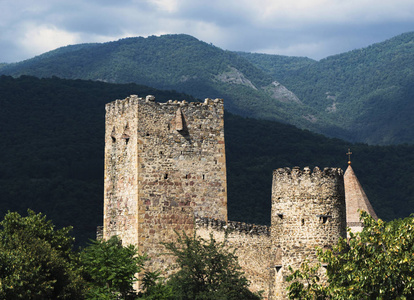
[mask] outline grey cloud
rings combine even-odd
[[[2,53],[0,56],[0,63],[5,63],[3,62],[10,63],[17,62],[21,60],[26,57],[27,57],[27,52],[18,45],[15,43],[8,40],[4,40],[0,39],[0,49],[2,49]]]
[[[0,2],[0,8],[7,13],[7,17],[0,20],[0,43],[2,50],[0,61],[14,61],[31,57],[30,49],[22,49],[17,41],[25,36],[24,28],[19,22],[31,22],[35,25],[52,25],[58,30],[74,34],[79,42],[108,41],[127,36],[149,35],[163,33],[184,33],[192,35],[199,39],[213,44],[224,49],[255,52],[260,51],[276,54],[306,56],[317,59],[362,47],[414,29],[414,18],[405,18],[403,23],[398,15],[391,15],[384,19],[364,17],[365,12],[355,5],[355,15],[360,16],[347,19],[350,11],[343,15],[338,12],[338,22],[333,16],[319,15],[310,16],[311,13],[319,13],[315,9],[304,15],[307,11],[302,10],[300,16],[289,11],[284,14],[276,10],[266,17],[262,15],[265,11],[258,5],[248,1],[218,0],[181,0],[176,2],[177,10],[170,11],[158,6],[149,0],[78,0],[66,1],[46,0],[39,2],[24,0]],[[410,6],[406,0],[404,4],[408,15],[414,11],[414,3]],[[333,0],[336,4],[341,2]]]

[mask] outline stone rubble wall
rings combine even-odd
[[[337,243],[340,237],[346,238],[346,226],[343,171],[338,168],[326,168],[322,170],[316,167],[313,172],[308,168],[300,169],[296,167],[292,169],[288,168],[277,169],[273,173],[272,198],[272,232],[273,250],[278,258],[275,262],[275,269],[274,296],[273,300],[286,298],[286,285],[285,277],[290,274],[288,266],[297,269],[306,259],[310,262],[317,262],[316,248],[330,248]]]
[[[103,236],[105,240],[116,234],[126,244],[138,245],[138,237],[137,233],[138,227],[138,175],[136,170],[136,166],[138,161],[138,139],[137,135],[133,133],[138,131],[138,108],[139,104],[137,98],[131,98],[124,101],[118,100],[106,105],[105,159],[104,180],[104,223]]]
[[[336,168],[314,169],[284,168],[273,171],[271,226],[255,225],[227,220],[227,190],[223,111],[223,99],[206,99],[204,103],[171,100],[167,103],[157,103],[152,95],[143,98],[133,95],[123,100],[117,100],[106,105],[104,204],[104,222],[102,238],[107,239],[118,234],[124,245],[131,244],[138,246],[139,251],[149,255],[148,270],[162,270],[165,277],[173,272],[167,268],[174,263],[172,257],[164,255],[165,249],[161,243],[175,241],[177,237],[175,231],[191,235],[196,234],[207,240],[212,233],[216,240],[222,241],[226,239],[229,249],[236,249],[239,263],[251,283],[250,288],[255,291],[263,290],[265,298],[268,294],[270,299],[286,299],[286,277],[290,274],[288,267],[298,268],[304,260],[316,261],[316,247],[329,248],[338,241],[339,237],[346,237],[344,183],[342,170]]]
[[[158,255],[166,250],[160,242],[168,242],[176,239],[175,231],[184,231],[191,235],[194,229],[194,216],[215,216],[227,221],[227,200],[223,110],[223,101],[219,99],[207,99],[204,103],[180,101],[170,101],[166,103],[156,103],[153,96],[147,96],[146,99],[131,96],[124,100],[118,100],[107,105],[106,143],[105,158],[105,225],[104,234],[105,238],[115,234],[119,235],[124,243],[137,245],[141,253],[146,253],[151,257],[149,269],[163,269],[171,263],[171,258]]]
[[[272,245],[270,237],[270,227],[263,225],[256,225],[240,222],[230,221],[226,222],[221,220],[210,218],[196,218],[196,234],[206,240],[210,240],[210,233],[218,241],[226,241],[229,251],[236,250],[235,254],[238,258],[238,262],[250,283],[250,289],[253,291],[263,291],[263,295],[267,297],[269,293],[269,286],[271,267],[271,251]]]

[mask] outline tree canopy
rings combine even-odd
[[[226,247],[224,242],[219,242],[211,235],[209,241],[196,236],[190,237],[183,233],[182,235],[178,234],[177,242],[172,242],[164,244],[170,254],[176,258],[176,265],[178,272],[171,276],[167,284],[172,287],[175,295],[175,299],[191,300],[202,299],[226,299],[230,300],[247,299],[261,299],[260,295],[251,292],[248,288],[249,283],[239,265],[234,250],[230,251]]]
[[[101,300],[105,299],[109,300],[124,299],[135,299],[137,296],[133,284],[137,281],[136,274],[143,270],[143,265],[146,258],[145,256],[138,255],[138,249],[133,245],[123,246],[121,241],[118,237],[114,236],[107,240],[100,240],[92,241],[90,245],[81,252],[81,260],[83,267],[84,275],[87,281],[87,299],[92,299]]]
[[[36,214],[29,209],[27,218],[17,213],[8,213],[0,224],[1,228],[0,233],[0,299],[78,299],[82,298],[83,290],[83,279],[80,272],[80,265],[77,254],[71,250],[75,239],[69,235],[71,227],[56,230],[52,222],[40,213]]]
[[[365,212],[361,212],[361,219],[365,226],[361,233],[350,233],[349,241],[342,239],[329,251],[318,250],[318,255],[320,262],[326,264],[326,284],[320,280],[318,269],[321,265],[311,266],[305,262],[300,270],[296,270],[288,279],[293,281],[289,288],[289,295],[291,299],[413,299],[414,292],[414,218],[410,217],[389,222],[385,222],[380,219],[376,221]]]
[[[137,248],[133,245],[123,245],[120,239],[114,236],[107,240],[92,241],[87,247],[79,251],[73,249],[74,238],[70,236],[71,227],[59,229],[41,213],[37,214],[30,210],[25,218],[15,212],[9,212],[0,223],[0,299],[50,300],[59,299],[115,300],[122,299],[170,300],[203,299],[260,299],[259,295],[253,293],[248,290],[248,282],[239,266],[234,252],[228,252],[225,248],[224,242],[218,242],[212,238],[208,242],[195,236],[191,238],[184,234],[178,236],[178,241],[164,244],[169,253],[177,258],[177,272],[165,280],[157,270],[151,272],[144,270],[144,263],[148,258],[144,255],[139,255]],[[141,293],[134,289],[138,272],[144,275],[141,284]]]

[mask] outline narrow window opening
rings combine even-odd
[[[301,225],[303,226],[305,222],[305,220],[303,218],[301,221]]]
[[[164,179],[168,179],[168,173],[167,172],[164,176]]]
[[[158,153],[161,155],[163,155],[163,152],[161,151]]]
[[[170,129],[170,124],[167,124],[167,127],[169,131]]]
[[[282,265],[277,265],[275,266],[276,272],[280,272],[279,271],[282,267]]]
[[[126,141],[126,145],[128,145],[129,139],[130,138],[126,138],[125,141]]]
[[[203,173],[202,178],[204,181],[205,179],[205,175]]]
[[[327,223],[330,217],[333,217],[330,215],[318,215],[319,219],[319,221],[322,225],[323,224]]]
[[[116,141],[115,135],[116,135],[115,127],[113,127],[111,134],[112,142],[115,143]]]
[[[188,179],[188,174],[187,175],[186,173],[185,178]]]

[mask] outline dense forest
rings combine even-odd
[[[122,99],[133,93],[142,96],[153,94],[159,102],[171,99],[197,101],[190,96],[171,91],[163,91],[136,84],[112,84],[101,82],[53,78],[43,79],[27,76],[16,78],[0,76],[0,135],[2,139],[0,146],[0,212],[2,216],[9,210],[24,214],[28,208],[44,213],[55,222],[58,227],[73,225],[78,244],[84,244],[88,238],[94,238],[96,225],[102,225],[103,203],[103,165],[105,104],[116,99]],[[408,216],[414,209],[414,184],[411,177],[414,172],[414,145],[382,146],[369,146],[365,144],[352,144],[342,140],[329,138],[285,124],[275,122],[242,117],[226,112],[225,117],[225,130],[228,188],[229,219],[261,224],[270,224],[270,199],[272,170],[280,167],[307,166],[334,166],[346,168],[347,158],[345,154],[350,146],[353,153],[353,167],[378,215],[386,220]]]
[[[414,108],[414,32],[409,32],[395,37],[386,41],[372,45],[368,47],[328,57],[318,62],[308,59],[249,53],[238,53],[262,70],[276,78],[304,102],[318,111],[316,118],[334,118],[336,126],[343,130],[333,133],[337,129],[331,128],[321,132],[353,141],[362,141],[373,144],[396,144],[405,142],[414,143],[414,123],[412,119]],[[284,68],[284,63],[288,65],[289,69]]]
[[[187,35],[170,35],[130,38],[108,43],[82,44],[63,47],[22,62],[0,66],[0,74],[16,76],[29,75],[40,77],[57,76],[61,78],[95,80],[116,83],[132,83],[143,84],[160,89],[172,89],[201,98],[225,98],[225,110],[242,116],[278,121],[333,137],[372,144],[414,143],[414,125],[411,121],[414,110],[414,33],[407,33],[368,47],[329,57],[320,61],[299,57],[245,53],[226,51]]]

